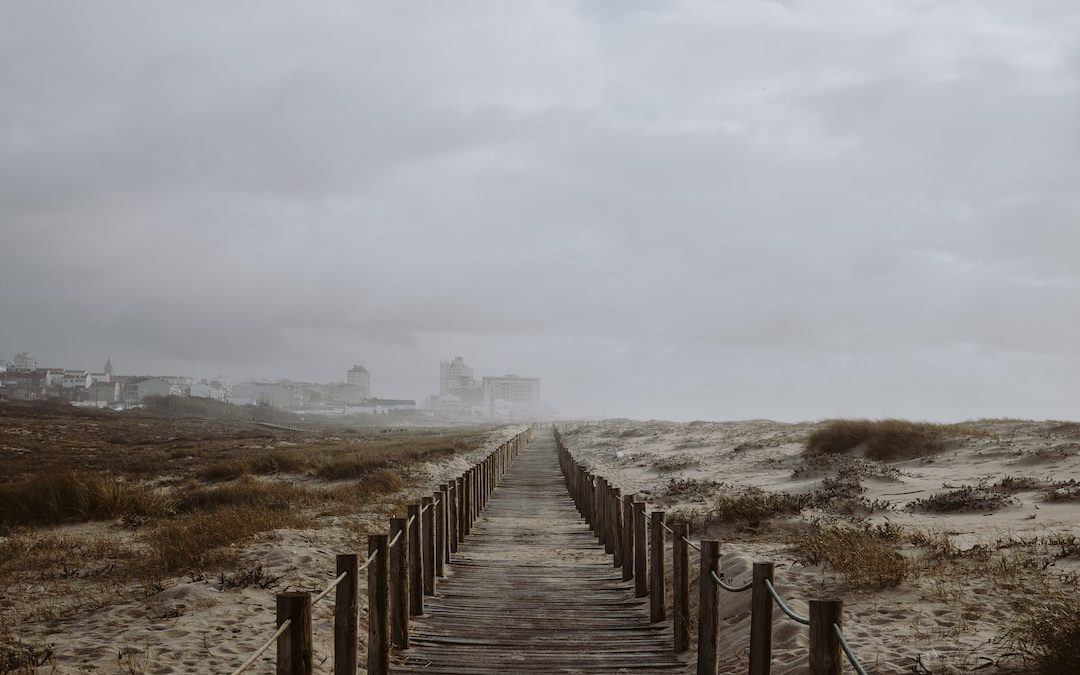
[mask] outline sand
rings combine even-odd
[[[741,584],[748,579],[753,561],[770,560],[776,563],[776,587],[797,611],[806,612],[808,598],[840,597],[845,603],[845,635],[869,672],[898,673],[1003,672],[1020,665],[1002,637],[1002,631],[1014,624],[1016,604],[1037,599],[1042,589],[1075,593],[1080,562],[1076,555],[1056,560],[1045,551],[1035,568],[1005,573],[993,569],[1024,551],[1038,558],[1039,550],[1015,542],[1036,537],[1080,535],[1080,500],[1047,502],[1039,489],[1018,491],[1003,507],[987,512],[932,514],[905,509],[911,501],[964,485],[991,484],[1005,475],[1055,481],[1080,478],[1080,425],[1000,420],[976,423],[980,435],[966,436],[935,457],[887,463],[898,471],[892,477],[863,479],[865,499],[888,501],[889,508],[863,517],[871,525],[891,522],[913,531],[944,534],[959,552],[980,545],[992,551],[986,564],[929,563],[920,547],[908,546],[901,552],[919,564],[920,573],[889,589],[851,589],[826,568],[800,564],[787,543],[787,534],[811,520],[851,521],[826,510],[808,509],[798,516],[747,528],[718,528],[694,535],[721,539],[723,575]],[[615,422],[565,426],[564,441],[578,459],[628,492],[644,493],[653,507],[674,511],[706,507],[717,488],[706,484],[698,494],[671,494],[671,479],[721,482],[792,493],[812,492],[831,471],[807,471],[801,454],[803,442],[815,425],[757,421],[722,423]],[[720,672],[745,672],[749,631],[749,594],[721,593],[722,623]],[[807,630],[776,613],[773,670],[778,675],[806,672]]]
[[[226,673],[242,663],[275,629],[275,593],[296,590],[319,592],[334,578],[335,556],[339,553],[367,551],[362,538],[366,533],[387,532],[393,508],[375,504],[352,516],[320,516],[318,529],[282,529],[260,534],[243,550],[244,567],[261,565],[265,576],[278,579],[269,587],[223,587],[220,579],[168,579],[162,589],[115,588],[119,603],[103,596],[101,606],[75,616],[31,622],[20,627],[15,639],[35,648],[49,644],[54,652],[51,661],[40,668],[39,673]],[[437,462],[410,464],[406,490],[392,496],[395,503],[417,501],[461,473],[490,450],[526,428],[521,426],[507,426],[491,433],[484,448]],[[332,665],[333,594],[314,608],[313,628],[316,672],[330,672]],[[100,523],[52,528],[42,532],[68,538],[90,537],[99,532],[116,536],[123,532],[118,523]],[[273,673],[274,648],[248,672]],[[44,604],[57,599],[44,597],[45,588],[13,589]],[[361,643],[366,637],[363,608],[361,612]],[[365,579],[361,579],[361,598],[366,598]]]

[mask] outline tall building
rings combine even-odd
[[[16,355],[13,362],[13,368],[16,370],[35,370],[37,367],[37,360],[28,352],[23,352]]]
[[[473,369],[465,364],[462,356],[455,356],[452,361],[443,361],[440,366],[440,394],[456,393],[461,390],[477,389],[477,384],[473,376]]]
[[[540,378],[520,377],[516,375],[506,375],[499,377],[483,377],[482,382],[485,399],[490,404],[500,401],[516,404],[535,404],[540,402]]]
[[[363,365],[354,365],[347,373],[347,384],[358,389],[356,394],[359,399],[365,399],[370,398],[370,373]]]
[[[113,374],[113,366],[111,362],[111,358],[107,358],[107,360],[103,371],[105,375],[110,376]]]

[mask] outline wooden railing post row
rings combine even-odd
[[[689,547],[688,543],[690,530],[688,523],[676,523],[673,528],[672,556],[673,600],[673,626],[674,640],[673,645],[674,651],[679,653],[687,651],[690,646],[689,623]]]
[[[391,641],[394,647],[404,649],[409,648],[409,572],[408,568],[409,554],[409,543],[407,518],[390,518],[390,541],[396,542],[389,549],[389,612]]]
[[[666,620],[666,610],[665,537],[666,531],[663,526],[665,522],[665,511],[653,511],[650,515],[651,519],[650,536],[650,622],[660,622]]]
[[[635,495],[628,494],[623,496],[623,530],[622,535],[623,555],[622,580],[627,581],[633,579],[635,562],[634,519],[634,507]]]
[[[424,604],[423,597],[424,593],[423,576],[424,563],[423,556],[422,531],[422,519],[420,511],[420,505],[414,504],[408,506],[409,525],[408,530],[409,574],[409,610],[411,615],[422,615]]]
[[[774,604],[765,584],[766,581],[772,582],[774,577],[774,564],[770,562],[755,562],[753,565],[751,609],[751,623],[749,665],[749,675],[769,675],[771,667],[771,645],[773,628]]]
[[[699,579],[698,648],[697,675],[716,675],[719,629],[719,587],[712,578],[713,573],[719,574],[719,559],[720,543],[714,540],[701,540],[700,545],[701,550]]]
[[[841,675],[843,666],[842,655],[839,640],[833,628],[833,623],[842,628],[842,600],[809,600],[810,636],[810,647],[809,662],[811,675]]]
[[[311,675],[313,671],[313,658],[311,616],[311,594],[306,592],[287,592],[276,595],[277,626],[281,626],[288,619],[291,625],[277,638],[277,658],[276,671],[277,675]]]
[[[646,597],[648,593],[647,558],[648,554],[648,542],[646,534],[646,503],[639,499],[634,502],[633,506],[634,512],[633,516],[634,524],[635,557],[634,564],[635,597]]]
[[[423,572],[423,591],[425,595],[433,595],[435,591],[435,572],[436,566],[435,562],[436,554],[434,501],[433,497],[423,497],[421,503],[422,507],[421,528]]]
[[[455,553],[464,539],[464,497],[464,477],[457,477],[455,480],[455,490],[452,504],[454,508],[454,530],[452,540],[452,549]]]
[[[357,554],[338,554],[336,558],[336,577],[345,574],[345,578],[335,588],[334,627],[334,675],[355,675],[357,668],[359,636],[358,628],[359,596],[358,569],[359,565]]]
[[[445,565],[451,562],[448,536],[449,528],[448,518],[449,488],[447,484],[441,484],[438,492],[435,493],[436,503],[435,508],[436,530],[435,534],[436,542],[436,575],[440,578],[445,577]]]
[[[389,566],[388,535],[368,535],[368,558],[370,562],[367,569],[368,602],[367,607],[368,627],[367,650],[367,675],[388,675],[390,642],[388,575]]]

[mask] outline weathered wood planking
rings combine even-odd
[[[553,440],[541,433],[507,472],[467,539],[453,556],[452,574],[438,586],[438,595],[427,598],[424,615],[412,619],[409,649],[394,652],[392,670],[396,673],[479,675],[514,673],[627,673],[688,672],[689,662],[673,652],[671,626],[649,622],[648,598],[635,598],[633,582],[625,581],[574,508],[560,474]]]

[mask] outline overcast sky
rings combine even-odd
[[[0,7],[0,359],[28,349],[45,365],[100,369],[108,355],[121,373],[169,373],[339,380],[354,362],[368,366],[375,395],[420,399],[437,389],[439,360],[459,353],[481,373],[542,376],[544,396],[564,413],[681,419],[901,416],[944,420],[986,416],[1080,418],[1080,4],[1074,0],[611,2],[198,2],[5,0]]]

